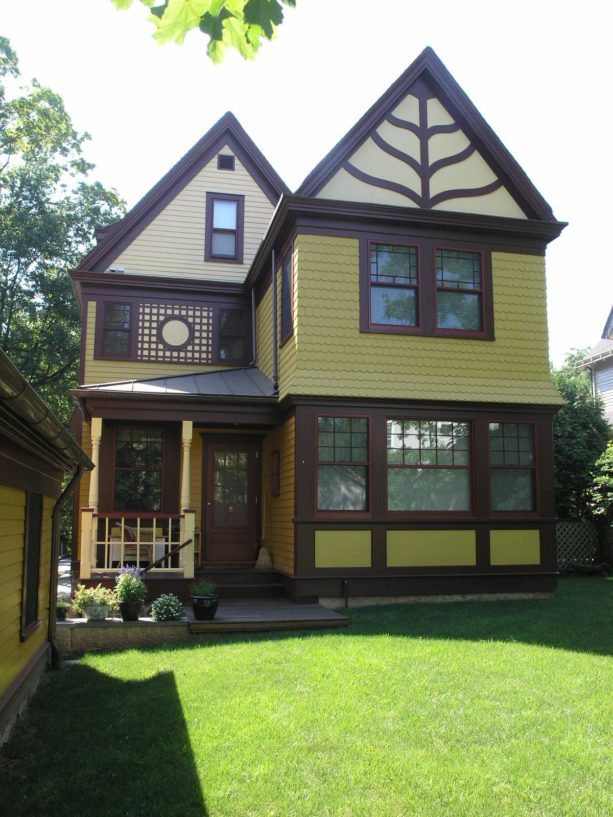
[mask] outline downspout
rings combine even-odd
[[[51,645],[51,654],[52,668],[57,670],[62,668],[62,655],[55,642],[56,630],[57,578],[57,565],[59,557],[60,533],[60,511],[83,472],[83,465],[77,465],[76,469],[66,487],[54,505],[52,516],[51,569],[49,592],[48,639]]]
[[[278,353],[277,330],[277,285],[276,256],[274,247],[271,254],[272,262],[272,325],[273,347],[273,357],[272,374],[273,390],[276,395],[278,392]]]

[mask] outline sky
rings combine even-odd
[[[131,207],[226,111],[230,109],[292,190],[428,44],[433,48],[550,205],[557,219],[570,223],[547,252],[547,286],[550,357],[559,366],[568,350],[596,345],[613,304],[613,264],[599,239],[608,234],[613,173],[611,154],[613,51],[610,40],[613,12],[611,0],[487,0],[426,0],[299,0],[296,10],[288,10],[275,41],[263,45],[254,63],[230,52],[219,67],[205,56],[206,37],[193,31],[182,46],[154,44],[147,10],[136,0],[129,11],[118,12],[109,0],[0,0],[0,34],[9,38],[18,55],[24,83],[34,77],[60,94],[77,130],[91,134],[85,156],[96,164],[95,178],[118,191]]]

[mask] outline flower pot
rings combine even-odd
[[[200,621],[207,620],[212,620],[215,616],[217,610],[219,599],[218,594],[207,594],[205,595],[192,596],[192,608],[195,619]]]
[[[88,621],[101,621],[106,619],[109,611],[109,605],[98,604],[96,605],[88,605],[84,606],[83,611],[85,616]]]
[[[139,601],[124,601],[119,603],[121,615],[123,621],[138,621],[143,601],[137,600]]]
[[[63,607],[57,607],[56,610],[56,620],[59,621],[64,621],[66,620],[67,608]]]

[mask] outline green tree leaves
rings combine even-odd
[[[209,37],[207,54],[214,63],[221,62],[228,47],[235,49],[246,59],[254,59],[264,39],[271,40],[284,18],[283,6],[295,7],[297,0],[165,0],[160,4],[154,6],[154,0],[141,0],[142,4],[151,10],[150,20],[157,27],[153,37],[159,45],[171,42],[182,44],[187,33],[196,28]],[[118,9],[126,9],[132,5],[132,0],[112,0]]]
[[[123,213],[125,207],[117,194],[88,179],[92,166],[82,155],[82,147],[88,136],[75,131],[60,96],[35,81],[10,98],[2,81],[4,77],[19,77],[17,58],[6,39],[0,37],[0,345],[61,418],[66,420],[73,406],[67,389],[76,385],[80,344],[79,317],[72,293],[68,272],[93,245],[95,227],[111,223]]]
[[[552,372],[553,381],[566,403],[554,418],[554,437],[556,512],[560,518],[589,516],[590,510],[589,488],[595,463],[607,445],[608,424],[605,419],[602,402],[593,398],[588,371],[578,371],[576,367],[585,354],[581,351],[574,351],[567,356],[561,368]]]

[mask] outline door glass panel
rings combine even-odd
[[[215,527],[239,528],[248,526],[249,521],[248,512],[248,479],[249,473],[247,452],[232,451],[214,452],[213,494],[213,523]]]

